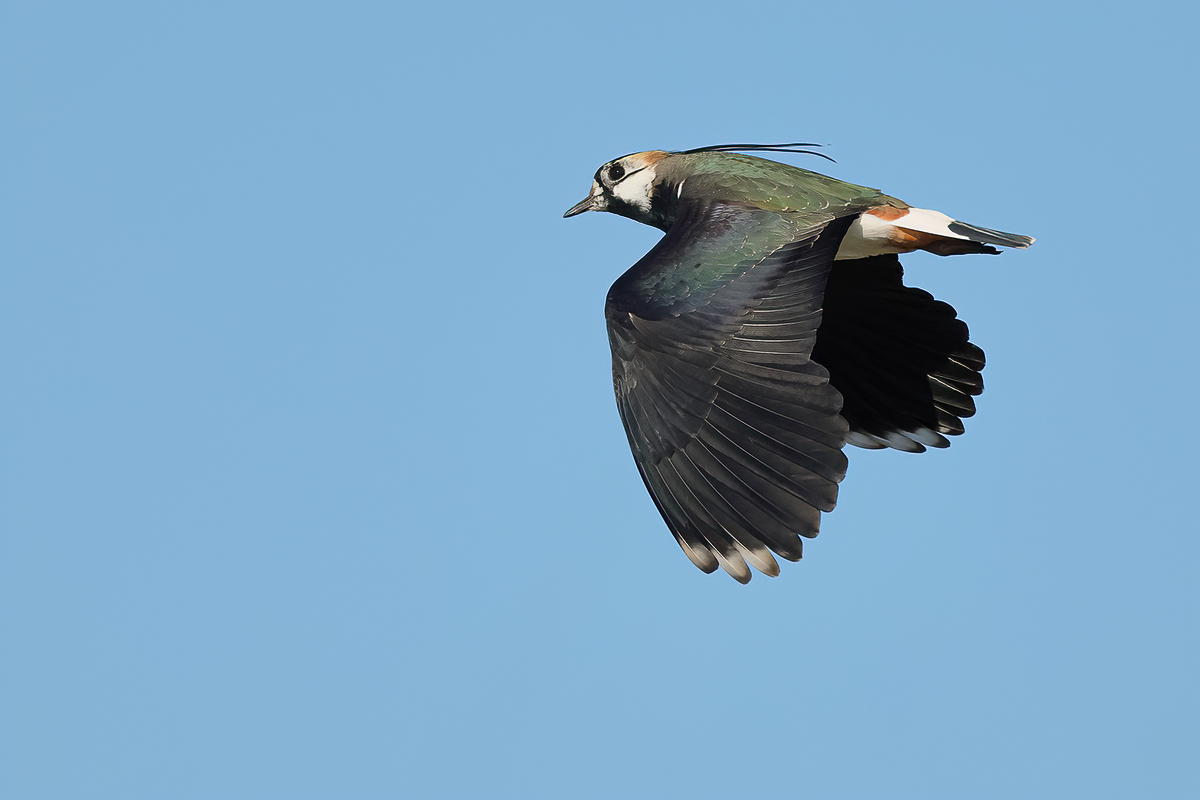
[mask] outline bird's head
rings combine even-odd
[[[662,161],[672,155],[664,151],[646,151],[623,156],[606,163],[597,170],[589,196],[566,212],[563,217],[571,217],[587,211],[609,211],[657,227],[664,228],[669,226],[665,201],[668,194],[659,167]]]

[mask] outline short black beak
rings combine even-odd
[[[596,202],[596,196],[592,195],[574,206],[564,213],[563,217],[568,218],[583,213],[587,211],[594,210]]]

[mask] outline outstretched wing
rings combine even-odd
[[[792,561],[801,558],[801,538],[818,533],[820,512],[832,510],[847,465],[842,449],[849,429],[839,413],[842,401],[825,368],[812,361],[826,280],[836,251],[853,215],[775,213],[736,205],[695,203],[680,210],[673,225],[661,242],[612,286],[606,306],[618,407],[642,478],[677,541],[696,566],[709,573],[719,565],[743,584],[752,577],[746,561],[768,575],[779,574],[772,552]]]

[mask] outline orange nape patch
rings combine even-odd
[[[639,168],[645,168],[653,165],[669,155],[666,151],[656,150],[654,151],[646,151],[633,154],[627,158]]]

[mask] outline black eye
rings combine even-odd
[[[625,168],[619,164],[614,164],[609,168],[608,173],[609,181],[614,183],[622,179],[626,173]]]

